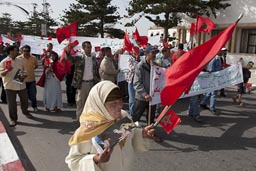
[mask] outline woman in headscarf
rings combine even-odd
[[[75,132],[69,141],[70,149],[69,155],[67,156],[66,161],[71,171],[127,171],[132,170],[132,160],[136,151],[146,151],[147,142],[147,138],[154,136],[153,124],[144,128],[133,128],[128,136],[121,141],[112,148],[105,147],[102,152],[97,152],[93,139],[101,134],[108,128],[124,117],[130,117],[128,113],[122,110],[123,105],[121,92],[117,85],[109,81],[101,81],[92,88],[84,107],[83,112],[80,118],[80,127]]]
[[[38,86],[44,87],[44,95],[43,99],[45,106],[46,110],[49,111],[53,110],[56,112],[61,112],[62,104],[61,86],[61,82],[63,79],[65,75],[65,73],[63,71],[63,67],[58,60],[58,55],[56,52],[52,52],[50,57],[49,60],[49,66],[45,67],[42,75],[37,83]]]

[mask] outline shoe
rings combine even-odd
[[[28,114],[24,115],[28,118],[33,118],[33,114],[32,116],[29,112]]]
[[[202,123],[202,120],[200,116],[199,115],[193,118],[195,122]]]
[[[200,104],[200,107],[204,109],[209,109],[209,107],[207,107],[207,105]]]
[[[244,105],[245,104],[241,102],[240,101],[239,106],[243,107]]]
[[[33,112],[38,112],[38,108],[33,108]]]
[[[216,110],[210,110],[211,113],[215,115],[221,115],[217,112],[216,111]]]
[[[57,112],[62,112],[62,110],[58,108],[55,108],[54,111]]]
[[[15,127],[17,125],[17,121],[15,121],[11,120],[9,124],[10,127]]]

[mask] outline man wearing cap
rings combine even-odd
[[[155,116],[156,105],[152,105],[151,108],[151,113],[150,118],[148,118],[149,108],[149,103],[152,99],[152,98],[149,93],[150,93],[150,74],[151,66],[155,64],[153,62],[155,59],[158,49],[150,45],[148,45],[145,50],[145,58],[144,58],[138,63],[136,68],[135,69],[134,81],[133,83],[135,91],[135,112],[132,118],[134,122],[139,121],[141,117],[145,110],[147,110],[147,120],[150,120],[150,124],[154,122]],[[158,142],[162,141],[159,137],[155,136],[153,139]]]

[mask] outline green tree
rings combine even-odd
[[[3,13],[1,18],[0,16],[0,35],[1,33],[3,34],[7,34],[7,32],[11,32],[12,30],[11,31],[12,27],[12,22],[13,22],[10,14],[8,13]]]
[[[117,11],[117,7],[112,5],[111,4],[111,0],[75,0],[78,2],[76,3],[72,3],[69,8],[69,9],[64,10],[64,16],[62,16],[61,20],[66,24],[76,21],[78,25],[78,35],[89,36],[95,36],[99,33],[103,39],[105,33],[107,33],[111,35],[119,38],[124,36],[124,32],[122,30],[118,29],[114,29],[113,26],[120,18],[120,16]]]
[[[25,28],[30,30],[30,34],[32,33],[34,35],[41,36],[41,24],[46,24],[47,35],[52,34],[53,34],[53,31],[48,27],[52,26],[56,26],[58,25],[54,18],[50,17],[50,15],[48,14],[43,13],[35,11],[34,11],[32,16],[29,17],[27,22],[25,23],[26,27]]]
[[[164,38],[167,39],[168,35],[168,29],[177,26],[181,22],[184,15],[194,18],[199,15],[205,15],[210,16],[212,13],[215,18],[216,16],[217,10],[226,8],[231,5],[227,2],[230,0],[163,0],[159,1],[155,0],[133,0],[128,4],[130,5],[127,9],[129,15],[132,16],[135,14],[139,13],[145,16],[148,20],[152,22],[156,25],[164,28]],[[135,24],[132,22],[128,24]]]

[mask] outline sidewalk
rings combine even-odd
[[[4,127],[3,123],[0,120],[0,171],[25,171],[25,170],[12,144],[12,143],[9,138]],[[1,114],[3,114],[2,112]]]

